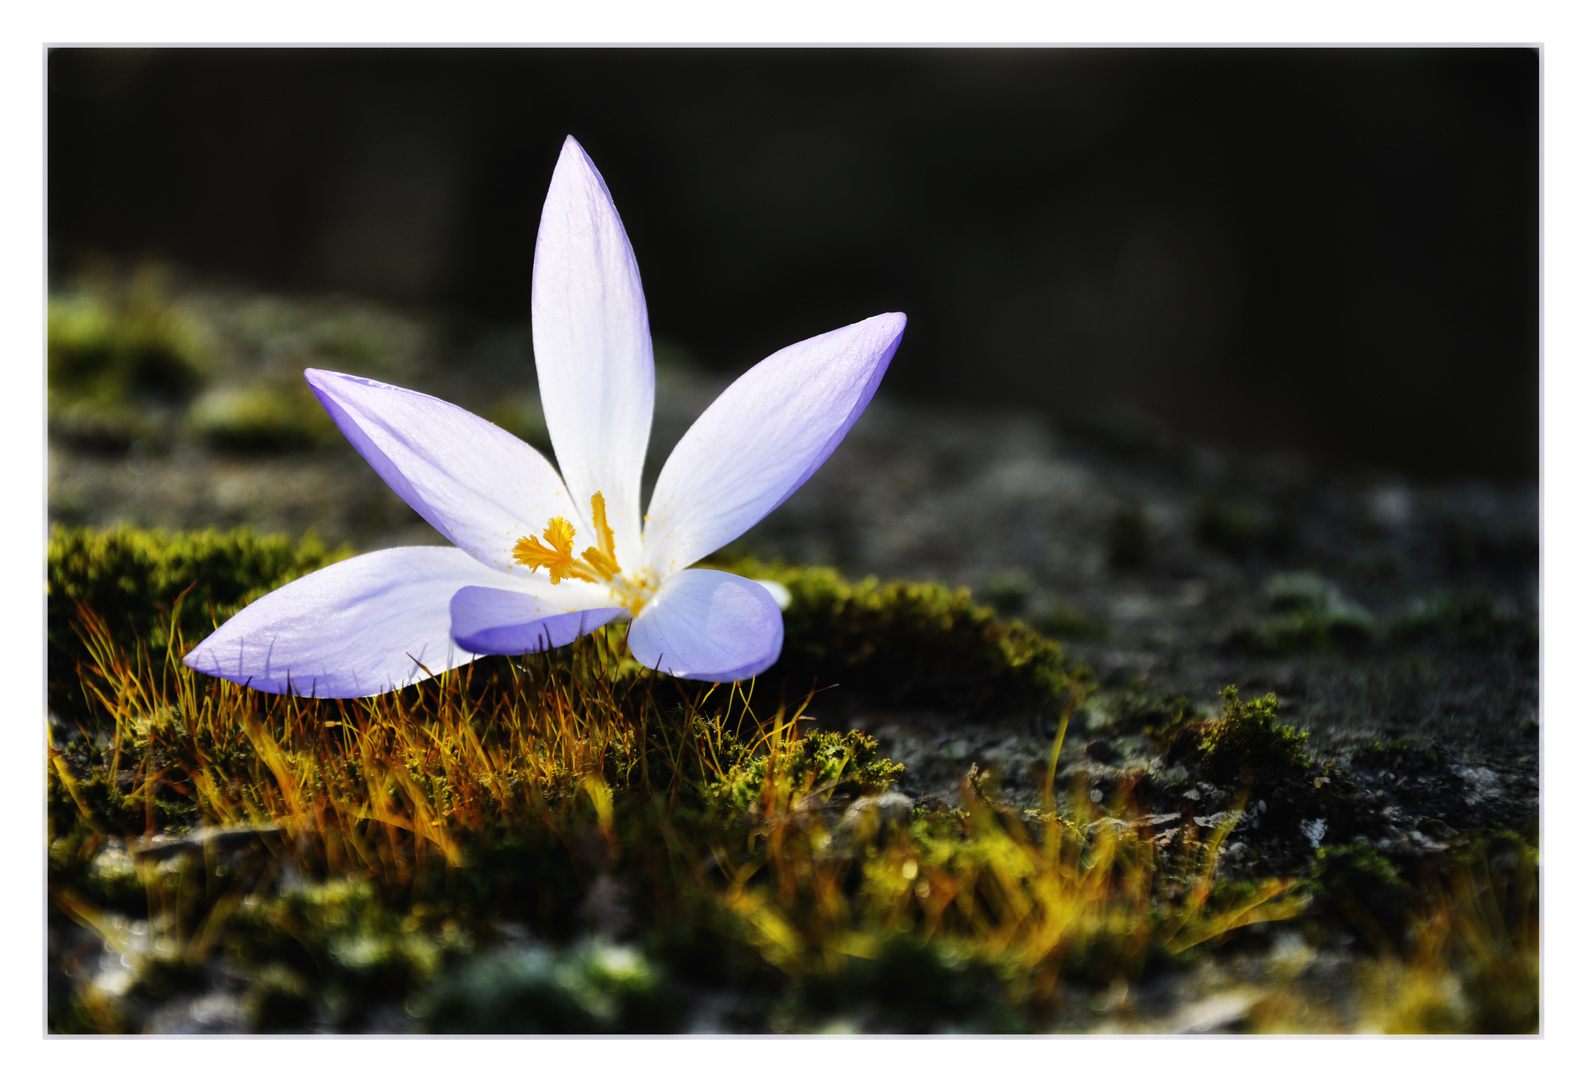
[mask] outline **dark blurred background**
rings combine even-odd
[[[53,50],[49,62],[49,252],[55,282],[94,257],[169,259],[196,277],[300,294],[335,292],[484,320],[526,320],[537,217],[563,136],[575,134],[604,173],[638,253],[654,330],[714,369],[737,371],[791,341],[888,309],[908,312],[910,329],[885,386],[902,398],[1038,407],[1070,429],[1156,431],[1245,451],[1296,451],[1330,466],[1432,477],[1535,478],[1539,453],[1539,59],[1534,49],[1000,50],[297,49]]]

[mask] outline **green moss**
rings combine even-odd
[[[283,965],[274,964],[261,966],[255,972],[251,985],[243,997],[243,1006],[254,1031],[267,1034],[299,1032],[305,1030],[312,1015],[312,983],[302,975]]]
[[[1335,585],[1312,573],[1299,572],[1273,575],[1266,583],[1265,597],[1269,607],[1279,614],[1234,629],[1228,642],[1236,647],[1268,654],[1281,654],[1302,651],[1327,651],[1372,641],[1379,634],[1376,620],[1366,609],[1346,597]]]
[[[336,427],[306,384],[300,381],[286,386],[264,383],[240,387],[217,388],[206,393],[193,402],[188,415],[189,422],[195,433],[216,446],[231,450],[273,452],[325,445],[337,437]]]
[[[1121,732],[1135,732],[1152,738],[1164,748],[1170,745],[1184,725],[1203,719],[1204,712],[1185,695],[1151,697],[1136,690],[1125,694],[1117,701],[1113,714],[1113,724]]]
[[[149,396],[179,401],[201,384],[205,368],[205,341],[195,322],[165,301],[163,279],[157,270],[146,268],[134,276],[128,295],[119,298],[107,287],[76,295],[50,297],[48,316],[48,375],[52,407],[70,401],[92,401],[107,405]]]
[[[1461,869],[1472,901],[1468,912],[1474,947],[1468,950],[1463,982],[1470,1009],[1469,1023],[1463,1030],[1509,1034],[1535,1033],[1538,1029],[1540,988],[1539,952],[1536,946],[1539,934],[1540,858],[1538,846],[1510,831],[1499,830],[1473,845]]]
[[[163,448],[166,444],[167,431],[154,412],[144,407],[119,401],[79,400],[62,397],[51,397],[48,420],[50,434],[80,449],[98,453],[125,452],[139,441],[152,448]]]
[[[148,1005],[157,1004],[179,994],[192,992],[202,987],[204,982],[202,963],[181,952],[151,952],[139,958],[136,964],[136,976],[130,992],[134,999]]]
[[[1353,749],[1351,757],[1352,764],[1359,766],[1389,768],[1397,772],[1422,770],[1431,771],[1440,768],[1440,758],[1435,750],[1400,740],[1387,741],[1375,740],[1370,743],[1358,746]]]
[[[873,578],[851,583],[829,568],[801,569],[736,560],[723,565],[740,573],[783,581],[791,594],[782,659],[761,681],[778,684],[792,697],[839,683],[845,690],[897,703],[923,702],[972,709],[1017,703],[1052,704],[1085,691],[1086,674],[1069,670],[1060,646],[1021,622],[1000,623],[991,609],[974,604],[968,591],[929,583],[879,582]],[[283,537],[258,537],[247,531],[172,534],[123,528],[104,531],[56,526],[48,546],[48,620],[50,700],[58,715],[80,715],[85,707],[74,670],[83,648],[73,627],[79,602],[104,620],[115,643],[127,648],[140,641],[156,652],[166,647],[177,598],[192,585],[181,607],[180,633],[189,646],[249,601],[291,580],[351,554],[350,548],[331,552],[311,537],[296,545]]]
[[[755,720],[744,688],[713,690],[634,670],[615,631],[551,653],[349,707],[231,693],[199,678],[193,710],[205,723],[175,723],[157,692],[145,713],[121,709],[113,740],[52,749],[50,876],[57,922],[97,909],[121,919],[149,917],[150,962],[125,1021],[93,1001],[51,1000],[51,1025],[103,1030],[173,1004],[218,979],[239,978],[247,1020],[257,1031],[360,1030],[405,1008],[431,1031],[609,1032],[675,1030],[688,987],[709,985],[742,1003],[727,1022],[753,1029],[1020,1030],[1035,1023],[1061,984],[1102,986],[1140,973],[1150,934],[1167,933],[1147,871],[1148,846],[1089,844],[1071,827],[1059,845],[1044,849],[1019,815],[973,799],[963,812],[920,807],[872,830],[831,814],[798,812],[829,799],[886,790],[902,773],[863,732],[792,731]],[[889,699],[1046,700],[1086,690],[1053,643],[939,586],[847,582],[828,570],[773,570],[792,592],[783,674],[795,708],[810,686],[837,683]],[[243,534],[185,536],[57,530],[51,545],[51,604],[86,599],[114,613],[116,635],[168,637],[171,601],[192,581],[223,611],[333,556]],[[274,819],[258,842],[129,863],[106,837],[171,829],[195,825],[198,807],[225,826]],[[461,785],[485,771],[465,747],[506,753],[510,726],[528,724],[560,758],[490,757],[492,788]],[[306,812],[282,812],[285,768]],[[371,817],[361,792],[378,788],[393,799]],[[1064,940],[1031,961],[1023,940]],[[592,928],[634,943],[619,947],[588,938]]]
[[[366,308],[345,307],[312,318],[306,329],[307,346],[313,354],[348,364],[364,367],[382,365],[413,350],[415,329],[403,320]]]
[[[867,1016],[866,1032],[878,1033],[1016,1033],[1028,1029],[1028,1020],[1011,1005],[1003,975],[994,964],[943,944],[892,934],[881,941],[875,955],[849,958],[836,970],[818,972],[797,986],[788,1001],[783,1026],[793,1030],[817,1030],[860,1013]]]
[[[259,1007],[291,1010],[290,1001],[264,1005],[268,998],[313,993],[330,1004],[334,1022],[355,1025],[358,1017],[377,1004],[398,1001],[433,978],[448,954],[463,951],[467,942],[440,934],[395,907],[368,882],[341,876],[322,883],[303,884],[272,897],[255,895],[239,905],[229,922],[226,953],[229,961],[246,969],[266,971],[264,985],[258,987]]]
[[[136,1030],[118,1007],[101,1005],[91,1009],[81,992],[69,991],[63,994],[50,996],[47,1021],[49,1033],[57,1035],[119,1035],[134,1034]]]
[[[1052,605],[1032,616],[1030,622],[1038,632],[1058,640],[1065,639],[1092,640],[1108,638],[1110,631],[1106,624],[1074,608],[1059,603]]]
[[[1438,641],[1459,647],[1537,649],[1539,640],[1535,620],[1525,618],[1515,611],[1501,607],[1488,592],[1476,589],[1440,591],[1418,599],[1389,624],[1387,633],[1391,640],[1403,643]]]
[[[1321,848],[1309,879],[1314,913],[1338,918],[1357,932],[1385,962],[1380,966],[1389,1003],[1387,1031],[1413,1032],[1534,1033],[1539,1022],[1539,860],[1537,847],[1515,834],[1500,830],[1456,843],[1452,851],[1399,864],[1363,841]]]
[[[675,1030],[678,1014],[676,995],[654,963],[636,948],[588,940],[561,953],[542,947],[519,949],[477,957],[435,981],[419,1005],[423,1029],[433,1033],[464,1034],[581,1034],[661,1032]]]
[[[1395,865],[1366,841],[1320,847],[1310,873],[1308,887],[1314,912],[1335,916],[1364,936],[1376,947],[1391,946],[1399,940],[1404,929],[1406,904],[1410,898],[1410,889]]]
[[[1190,744],[1202,775],[1215,782],[1237,781],[1248,776],[1263,783],[1309,769],[1312,763],[1305,751],[1308,734],[1277,722],[1277,698],[1272,694],[1245,703],[1240,700],[1235,686],[1223,689],[1223,713],[1218,719],[1184,724],[1177,735],[1177,745]]]
[[[1028,598],[1034,587],[1024,572],[1014,570],[1001,572],[995,575],[988,584],[985,591],[986,597],[999,614],[1006,616],[1020,614],[1026,606]]]
[[[104,755],[88,752],[79,744],[65,751],[64,764],[73,777],[69,791],[57,768],[51,768],[47,776],[47,812],[52,822],[63,825],[86,811],[98,827],[125,835],[137,835],[150,823],[159,829],[192,824],[195,816],[189,803],[162,798],[147,801],[131,792],[141,783],[144,764],[139,758],[131,757],[121,762],[121,773],[113,776]]]
[[[766,675],[794,696],[837,683],[846,691],[901,704],[918,703],[975,710],[998,704],[1062,702],[1087,690],[1087,674],[1068,669],[1061,646],[1021,622],[999,623],[992,609],[974,604],[967,589],[952,589],[936,583],[881,582],[871,577],[854,583],[828,568],[796,568],[737,558],[714,564],[746,576],[778,580],[787,586],[793,600],[784,615],[785,639],[781,661]]]
[[[731,768],[727,776],[709,787],[709,796],[740,812],[758,800],[773,770],[777,782],[796,792],[813,792],[828,796],[881,792],[892,785],[901,775],[905,767],[879,756],[876,740],[861,732],[840,733],[823,731],[789,741],[778,749],[747,758]]]
[[[75,672],[83,651],[76,625],[79,603],[103,620],[113,642],[130,652],[138,642],[157,653],[167,648],[178,598],[185,594],[177,628],[185,644],[195,644],[216,625],[247,603],[282,584],[351,554],[350,549],[330,551],[312,537],[297,544],[283,537],[258,537],[247,531],[170,534],[123,528],[102,531],[58,526],[52,530],[47,549],[47,625],[49,702],[56,715],[81,717],[87,709]]]

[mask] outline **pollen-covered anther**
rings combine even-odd
[[[622,573],[614,552],[614,535],[607,522],[603,493],[597,492],[592,496],[591,505],[599,546],[586,548],[580,560],[573,555],[573,541],[576,531],[568,520],[560,516],[551,518],[540,539],[532,536],[522,538],[514,545],[513,559],[533,571],[543,568],[547,571],[553,585],[569,577],[597,584],[610,581]]]

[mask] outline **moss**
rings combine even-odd
[[[852,583],[828,568],[799,569],[736,559],[723,565],[742,574],[781,580],[792,595],[782,660],[760,681],[778,683],[792,696],[839,682],[847,690],[898,703],[922,702],[977,709],[1000,703],[1062,701],[1084,689],[1085,675],[1068,670],[1061,647],[1021,622],[999,623],[991,609],[974,604],[967,590],[926,583],[880,583],[872,578]],[[74,671],[82,650],[74,625],[79,601],[104,620],[116,644],[129,648],[138,640],[156,652],[165,649],[178,596],[194,585],[181,607],[180,633],[189,646],[246,603],[290,580],[351,554],[350,548],[330,551],[311,537],[297,545],[282,537],[258,537],[247,531],[172,534],[123,528],[103,531],[56,526],[48,546],[48,613],[50,701],[58,715],[82,716],[85,705]]]
[[[167,954],[152,952],[139,958],[136,964],[136,977],[130,992],[134,999],[146,1005],[155,1005],[177,995],[194,991],[204,986],[203,965],[195,958],[182,953]]]
[[[180,401],[201,384],[206,364],[204,339],[196,323],[166,301],[163,276],[157,268],[145,267],[136,273],[125,296],[116,295],[117,290],[103,284],[88,293],[50,297],[48,317],[48,376],[52,406],[69,401],[91,401],[106,405],[147,397]]]
[[[761,799],[768,776],[795,792],[818,793],[826,797],[880,792],[891,786],[901,775],[904,767],[879,756],[876,740],[861,732],[840,733],[820,731],[747,759],[731,768],[727,776],[709,787],[709,796],[740,812]]]
[[[1048,705],[1085,692],[1087,674],[1068,669],[1062,647],[1021,622],[999,623],[992,609],[972,603],[969,591],[932,583],[880,582],[874,577],[851,583],[831,568],[792,568],[748,559],[729,559],[713,564],[750,577],[778,580],[787,587],[793,600],[784,615],[785,639],[781,660],[762,680],[776,682],[792,697],[837,683],[846,691],[899,704],[924,704],[973,710],[1022,702]]]
[[[120,1009],[97,1002],[91,1005],[87,999],[93,991],[79,991],[50,997],[47,1017],[48,1031],[55,1035],[116,1035],[135,1034],[135,1029]]]
[[[1277,700],[1274,694],[1247,702],[1240,701],[1236,687],[1228,686],[1222,692],[1224,704],[1222,714],[1217,720],[1183,723],[1174,737],[1174,756],[1190,756],[1195,760],[1202,775],[1213,782],[1239,781],[1248,778],[1266,784],[1311,768],[1312,762],[1305,752],[1308,734],[1277,722]]]
[[[1539,1026],[1540,987],[1539,956],[1539,849],[1513,832],[1499,831],[1473,845],[1454,887],[1462,887],[1467,898],[1463,921],[1466,964],[1463,974],[1464,996],[1469,1003],[1469,1021],[1464,1030],[1509,1034],[1535,1033]]]
[[[285,965],[264,965],[255,972],[251,985],[243,997],[243,1005],[253,1031],[266,1034],[302,1032],[306,1029],[313,1011],[311,982]]]
[[[678,1014],[676,995],[654,962],[636,948],[592,940],[559,953],[544,947],[518,949],[476,957],[434,982],[419,1005],[422,1028],[435,1034],[564,1034],[652,1033],[675,1030]]]
[[[188,420],[195,433],[214,445],[225,449],[252,452],[275,452],[326,445],[338,436],[335,426],[307,385],[300,381],[289,385],[261,384],[213,389],[196,399],[189,410]]]
[[[1457,647],[1476,648],[1510,648],[1531,651],[1538,649],[1539,639],[1535,621],[1497,603],[1489,593],[1478,589],[1441,590],[1417,599],[1387,627],[1389,640],[1401,643],[1439,642]]]
[[[110,762],[115,760],[114,750],[107,753],[89,749],[79,743],[63,754],[59,765],[50,769],[47,779],[47,812],[52,822],[69,822],[84,812],[99,827],[124,835],[137,835],[151,824],[158,828],[192,825],[195,816],[189,803],[161,798],[147,799],[135,791],[142,783],[145,764],[141,757],[130,754],[118,763],[123,767],[118,775],[112,775]],[[71,776],[70,788],[60,774],[62,766]],[[162,785],[156,785],[156,790],[169,790]]]
[[[1337,917],[1359,934],[1378,958],[1361,972],[1362,1013],[1368,1029],[1394,1033],[1534,1033],[1539,1024],[1539,861],[1536,847],[1515,834],[1498,831],[1456,843],[1452,851],[1398,863],[1363,841],[1321,848],[1309,882],[1316,914]]]
[[[430,1030],[671,1031],[680,1023],[683,985],[708,984],[741,1001],[744,1027],[806,1030],[834,1022],[879,1030],[1017,1030],[1047,1007],[1064,983],[1109,985],[1120,971],[1132,979],[1151,937],[1207,940],[1235,917],[1218,897],[1172,924],[1153,878],[1153,848],[1131,836],[1092,844],[1071,828],[1057,845],[1033,836],[1017,812],[968,795],[961,812],[886,802],[890,827],[870,829],[830,813],[800,813],[831,799],[886,790],[901,772],[863,732],[810,731],[799,738],[783,701],[770,722],[755,721],[747,687],[710,689],[639,671],[620,655],[621,631],[603,631],[556,653],[488,665],[365,702],[324,702],[259,695],[187,672],[167,656],[125,676],[138,691],[113,705],[110,738],[53,748],[50,797],[52,924],[148,916],[149,954],[192,964],[149,970],[126,1024],[220,979],[241,978],[247,1022],[259,1030],[365,1029],[411,1003]],[[1052,643],[939,586],[851,584],[828,571],[779,569],[790,590],[788,657],[801,677],[840,682],[882,696],[922,691],[934,707],[954,691],[972,702],[1076,694],[1086,687]],[[232,603],[329,557],[254,537],[56,533],[52,552],[52,601],[97,596],[140,650],[173,620],[160,606],[193,580]],[[257,840],[137,863],[135,889],[124,858],[99,856],[115,834],[143,835],[152,809],[157,830],[205,822]],[[51,1016],[101,1030],[124,1022],[89,996],[82,1017],[58,994]],[[591,927],[635,943],[621,949],[585,938]],[[102,632],[102,662],[114,668],[118,645]]]
[[[1392,862],[1367,842],[1357,841],[1339,845],[1328,845],[1319,849],[1311,875],[1317,901],[1336,903],[1349,897],[1377,916],[1392,915],[1402,905],[1410,890],[1398,869]]]
[[[1202,720],[1205,712],[1185,695],[1164,696],[1154,697],[1134,691],[1124,695],[1115,706],[1113,723],[1118,730],[1124,732],[1135,732],[1152,738],[1164,748],[1170,745],[1185,724]]]
[[[167,648],[178,599],[186,592],[176,629],[184,642],[193,645],[218,623],[253,599],[293,579],[351,554],[350,549],[328,550],[312,536],[297,544],[283,537],[258,537],[247,531],[166,534],[121,527],[103,531],[56,526],[47,545],[47,622],[49,706],[61,717],[82,718],[88,709],[75,673],[83,651],[77,628],[79,603],[102,619],[114,643],[130,652],[138,642],[157,654]]]
[[[1401,740],[1387,741],[1375,740],[1370,743],[1354,747],[1351,756],[1351,764],[1371,768],[1389,769],[1395,772],[1436,771],[1441,768],[1440,757],[1436,750]]]
[[[1016,570],[997,573],[988,583],[985,590],[986,597],[999,614],[1006,616],[1021,614],[1034,587],[1026,574]]]
[[[1095,640],[1108,638],[1110,631],[1106,624],[1076,609],[1060,603],[1054,603],[1032,616],[1030,622],[1039,633],[1057,639]]]
[[[371,309],[350,306],[335,309],[312,318],[305,331],[306,344],[313,354],[348,364],[365,367],[386,365],[412,351],[414,346],[415,328],[403,320]]]
[[[328,1004],[332,1022],[342,1028],[356,1028],[362,1017],[378,1005],[397,1003],[432,979],[448,955],[463,952],[467,942],[454,936],[449,940],[381,895],[370,882],[343,876],[320,883],[301,884],[276,896],[253,896],[239,906],[229,921],[226,948],[228,962],[261,974],[253,988],[251,1007],[273,1018],[271,1022],[286,1023],[294,1009],[291,997],[315,997]]]
[[[938,942],[920,940],[904,935],[889,935],[879,942],[872,955],[848,958],[836,969],[817,973],[796,986],[787,1003],[782,1026],[796,1030],[817,1030],[857,1014],[866,1015],[866,1033],[1014,1033],[1028,1030],[1028,1020],[1013,1007],[1001,972],[991,963]]]
[[[153,449],[163,449],[167,444],[165,427],[152,410],[124,402],[51,398],[48,420],[50,435],[82,450],[97,453],[122,453],[141,443]]]
[[[1265,597],[1268,605],[1277,615],[1234,628],[1228,642],[1234,647],[1267,654],[1281,654],[1302,651],[1326,651],[1359,645],[1375,639],[1379,633],[1376,620],[1366,609],[1348,598],[1333,584],[1311,572],[1275,574],[1266,582]]]

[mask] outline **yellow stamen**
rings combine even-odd
[[[568,577],[594,583],[609,582],[622,573],[615,557],[614,535],[607,522],[605,501],[600,491],[592,496],[591,503],[598,546],[586,548],[581,559],[573,557],[574,527],[563,517],[552,517],[542,535],[544,540],[530,536],[519,539],[513,550],[514,560],[532,570],[546,569],[553,585]]]
[[[616,560],[614,550],[614,535],[607,522],[605,501],[602,493],[597,491],[592,497],[591,503],[598,546],[587,548],[583,553],[584,560],[602,574],[608,580],[622,571]]]
[[[620,573],[620,566],[612,559],[606,556],[595,548],[590,547],[583,552],[583,561],[589,565],[607,581]]]
[[[514,559],[532,570],[546,569],[554,585],[565,578],[572,577],[596,583],[601,579],[594,576],[590,569],[572,556],[572,541],[576,531],[566,519],[558,516],[551,519],[543,533],[544,540],[532,537],[524,537],[517,542],[513,550]]]
[[[597,491],[593,495],[591,501],[594,523],[598,536],[599,550],[614,561],[614,534],[607,523],[606,506],[602,492]]]

